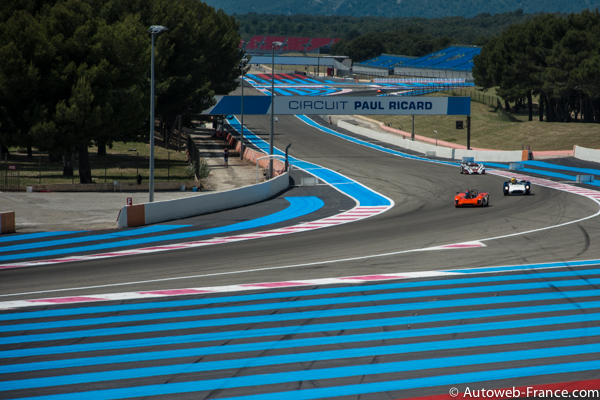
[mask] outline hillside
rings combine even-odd
[[[469,18],[482,13],[494,14],[514,11],[520,9],[525,13],[532,14],[540,12],[553,13],[577,13],[585,9],[594,9],[600,7],[600,0],[573,0],[569,1],[555,0],[501,0],[494,2],[487,0],[455,0],[450,3],[446,0],[329,0],[205,0],[206,3],[229,14],[244,14],[249,13],[285,15],[303,14],[316,15],[340,15],[361,17],[366,16],[407,17],[441,18],[451,16],[461,16]]]

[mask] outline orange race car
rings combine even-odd
[[[456,193],[455,200],[455,207],[468,206],[480,206],[484,207],[489,205],[489,193],[480,193],[475,189],[471,189]]]

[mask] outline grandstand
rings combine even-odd
[[[272,50],[271,46],[273,42],[278,41],[285,44],[279,49],[275,49],[276,53],[290,52],[315,53],[319,54],[323,52],[327,52],[331,46],[339,41],[339,38],[322,38],[300,37],[285,37],[263,36],[253,36],[249,41],[240,43],[240,47],[250,54],[262,54],[273,51]]]
[[[464,70],[470,70],[472,67],[472,63],[474,56],[480,54],[481,48],[477,47],[453,46],[429,55],[418,58],[409,63],[404,64],[405,67],[430,68]]]
[[[428,55],[416,58],[415,57],[399,56],[385,54],[357,64],[381,67],[387,67],[391,68],[396,67],[429,68],[455,70],[471,70],[474,56],[479,54],[481,50],[479,47],[453,46]]]
[[[458,78],[463,77],[468,79],[472,79],[473,58],[480,53],[481,48],[470,46],[460,46],[456,45],[444,49],[421,57],[411,57],[385,54],[363,62],[354,64],[353,69],[356,73],[382,77],[392,75],[397,75],[423,77]]]
[[[359,64],[380,67],[385,67],[392,68],[397,65],[401,65],[416,59],[416,57],[402,56],[386,54],[382,54],[382,55],[369,60],[365,61]]]

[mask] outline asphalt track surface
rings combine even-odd
[[[501,176],[461,176],[456,167],[388,155],[321,132],[292,117],[278,117],[274,146],[283,149],[290,143],[294,157],[334,170],[390,198],[396,204],[388,212],[356,222],[302,233],[175,251],[0,271],[3,300],[58,296],[83,296],[101,293],[171,289],[408,273],[422,271],[458,271],[458,275],[359,284],[309,285],[298,288],[254,290],[250,293],[194,295],[170,298],[42,307],[2,312],[0,320],[0,398],[30,398],[74,399],[139,398],[222,398],[271,399],[292,398],[386,399],[447,394],[450,387],[503,388],[598,379],[600,346],[598,290],[600,268],[596,265],[503,272],[500,267],[484,275],[468,269],[600,259],[600,231],[597,217],[598,203],[578,195],[536,186],[532,196],[503,197]],[[269,215],[286,208],[285,196],[316,196],[325,202],[314,217],[321,217],[354,207],[354,203],[328,186],[296,187],[273,200],[258,205],[171,223],[177,225],[209,228]],[[490,207],[455,209],[452,202],[455,192],[469,188],[490,193]],[[246,127],[268,141],[269,117],[245,116]],[[480,240],[484,247],[419,252],[424,248]]]

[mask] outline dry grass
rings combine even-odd
[[[537,112],[534,110],[534,121],[528,121],[528,114],[526,108],[517,114],[510,114],[519,122],[511,122],[492,106],[487,98],[487,104],[473,100],[471,104],[471,147],[505,150],[520,150],[523,146],[530,145],[533,151],[570,150],[576,145],[596,149],[600,148],[600,124],[586,124],[577,122],[567,123],[557,123],[539,122]],[[415,134],[435,138],[434,130],[438,131],[438,139],[460,144],[466,145],[466,116],[415,116]],[[395,128],[401,128],[410,133],[412,129],[412,116],[369,116],[390,125]],[[457,130],[454,123],[458,120],[465,120],[465,129]],[[486,91],[486,95],[496,95]],[[436,94],[443,97],[448,94]]]

